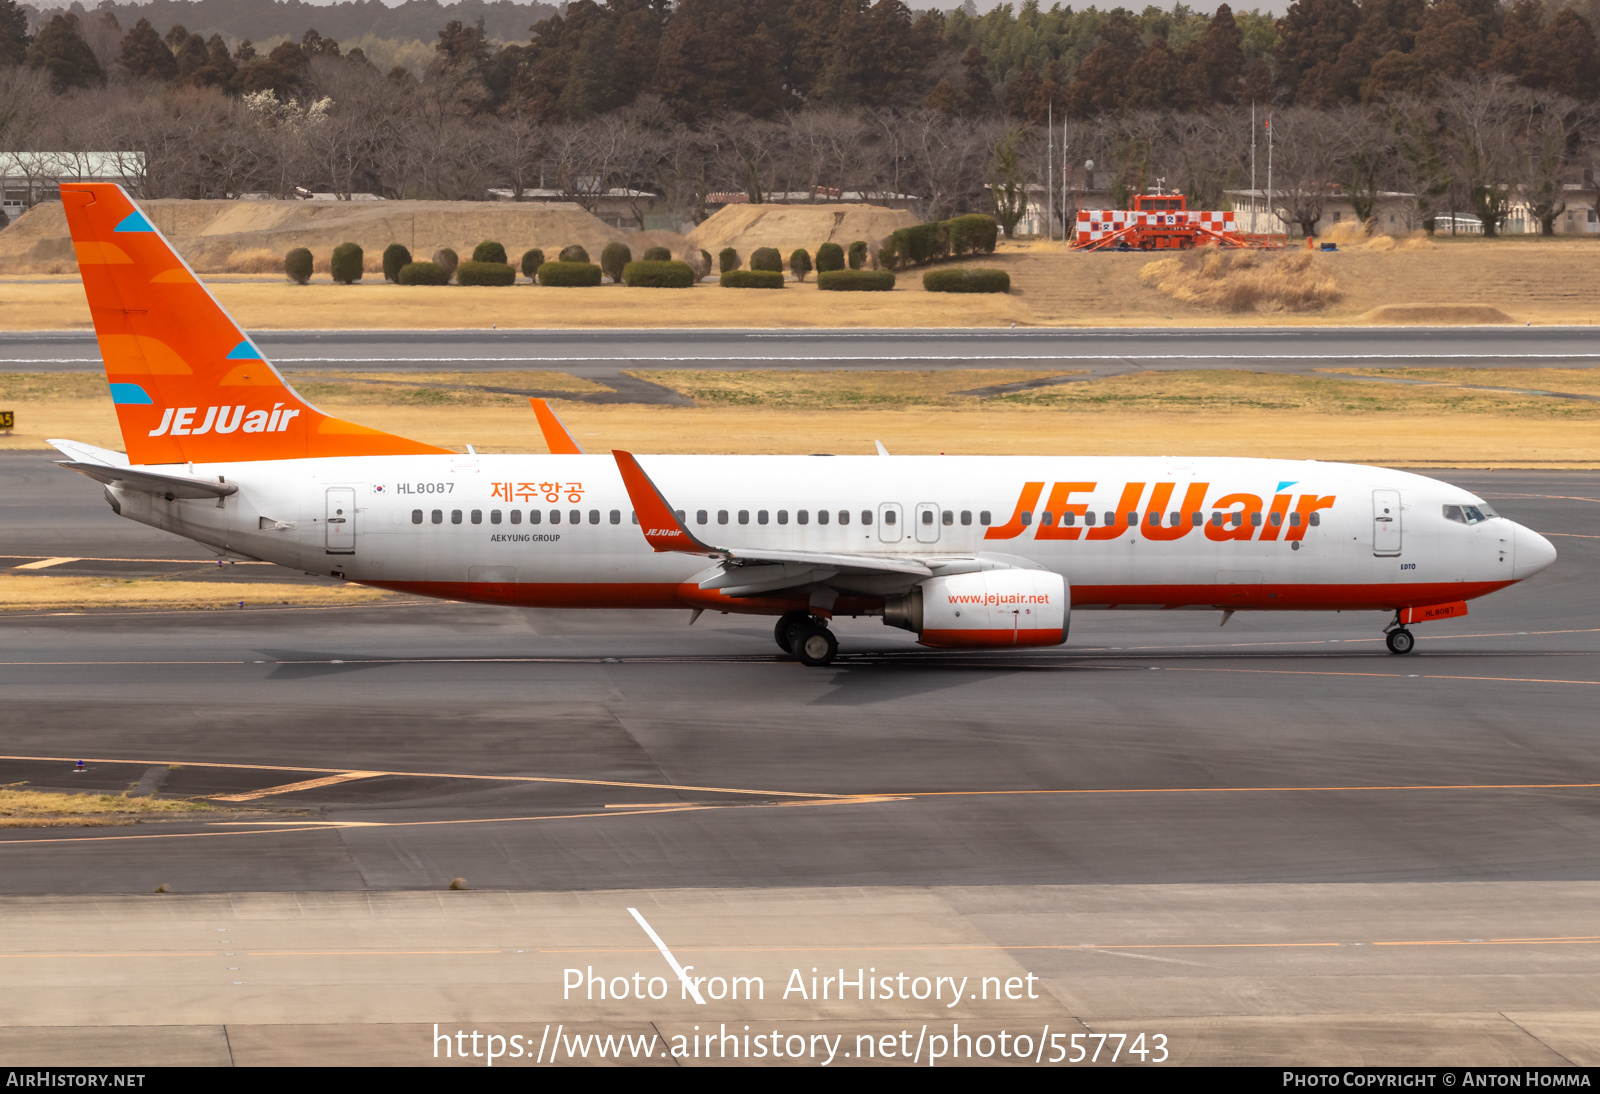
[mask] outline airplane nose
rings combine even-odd
[[[1557,559],[1557,553],[1553,545],[1543,536],[1519,524],[1514,529],[1513,579],[1520,580],[1527,578],[1549,567]]]

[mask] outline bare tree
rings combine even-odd
[[[1593,119],[1593,107],[1555,92],[1536,92],[1528,97],[1528,114],[1520,135],[1521,145],[1519,187],[1533,217],[1540,223],[1540,235],[1553,236],[1555,220],[1566,210],[1565,187],[1571,169],[1572,151],[1579,134]]]
[[[1267,196],[1272,207],[1284,221],[1298,224],[1306,238],[1314,237],[1327,198],[1339,176],[1344,148],[1338,134],[1333,132],[1322,112],[1308,107],[1290,107],[1275,111],[1272,121],[1274,134],[1274,175],[1273,192]]]
[[[1455,177],[1464,186],[1473,211],[1480,218],[1484,236],[1495,236],[1514,199],[1520,160],[1518,134],[1528,113],[1528,94],[1505,75],[1475,76],[1440,83],[1440,98],[1448,153]]]
[[[775,188],[775,178],[780,160],[786,146],[787,133],[782,125],[742,115],[732,115],[718,120],[706,130],[705,137],[710,149],[714,183],[745,193],[752,204],[760,204]]]

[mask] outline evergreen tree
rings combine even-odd
[[[106,77],[94,53],[84,40],[76,14],[66,13],[53,16],[41,29],[27,52],[25,63],[31,67],[42,68],[49,73],[53,89],[59,93],[70,88],[83,88],[104,85]]]
[[[1339,65],[1341,51],[1355,36],[1361,18],[1355,0],[1295,0],[1279,24],[1279,37],[1276,49],[1280,75],[1292,100],[1303,105],[1326,106],[1356,97],[1358,86]]]
[[[27,32],[28,15],[15,0],[0,0],[0,66],[21,64],[25,60],[31,39]]]
[[[176,60],[169,48],[147,19],[141,18],[122,40],[118,61],[132,76],[168,81],[176,76],[178,69]]]

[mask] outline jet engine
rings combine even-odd
[[[887,599],[884,611],[885,624],[916,632],[920,645],[947,648],[1052,646],[1065,642],[1070,608],[1067,584],[1061,575],[1045,570],[1002,569],[931,578],[920,582],[908,595]]]

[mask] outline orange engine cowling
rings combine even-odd
[[[1043,570],[1002,569],[931,578],[922,582],[907,595],[885,601],[884,623],[915,632],[922,645],[943,648],[985,648],[1059,645],[1066,639],[1070,606],[1067,584],[1061,575]]]

